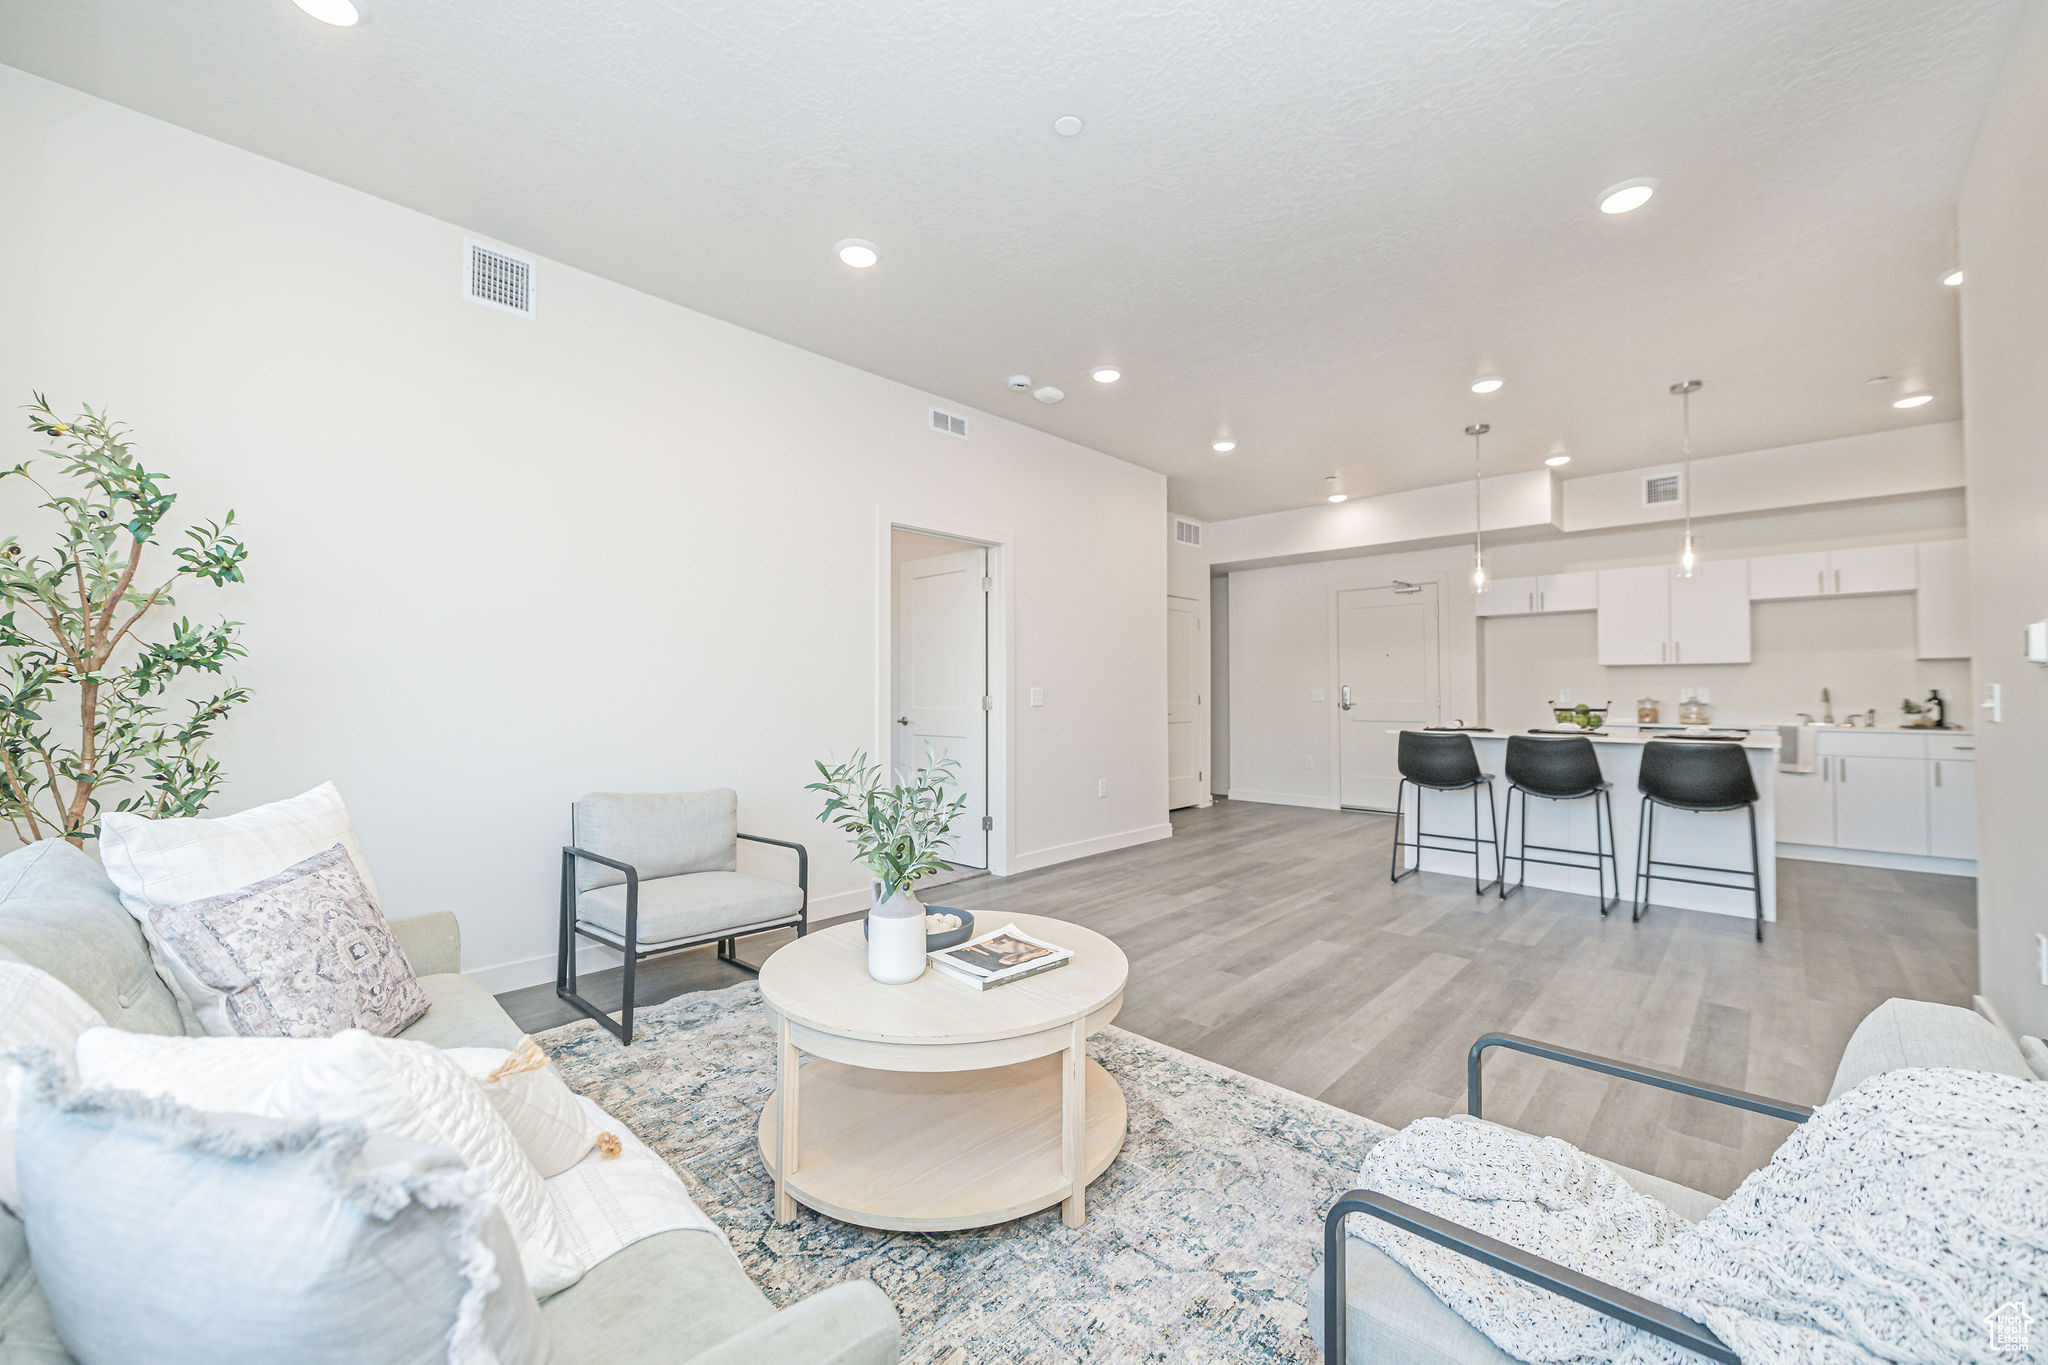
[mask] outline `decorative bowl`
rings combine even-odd
[[[974,917],[971,913],[956,907],[930,905],[925,907],[927,915],[945,913],[956,915],[962,921],[956,929],[937,934],[927,933],[926,952],[937,952],[963,943],[973,936],[975,927]],[[867,938],[868,926],[864,917],[863,922],[863,937]]]

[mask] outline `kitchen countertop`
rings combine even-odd
[[[1584,735],[1595,744],[1642,745],[1653,740],[1683,738],[1677,732],[1643,733],[1631,730],[1614,729]],[[1475,741],[1494,739],[1501,740],[1515,734],[1535,734],[1540,738],[1568,738],[1573,736],[1547,732],[1501,729],[1490,731],[1427,731],[1431,733],[1466,733]],[[1767,733],[1752,733],[1739,740],[1717,741],[1736,744],[1745,749],[1777,750],[1781,742],[1774,730]],[[1403,730],[1422,732],[1426,727],[1417,726],[1391,727],[1387,733],[1398,733]]]

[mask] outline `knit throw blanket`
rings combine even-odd
[[[1627,1185],[1607,1166],[1565,1143],[1470,1121],[1423,1119],[1372,1148],[1359,1183],[1674,1309],[1708,1326],[1749,1365],[1830,1365],[2048,1362],[2048,1084],[1972,1071],[1917,1068],[1884,1073],[1822,1108],[1707,1218],[1693,1225]],[[1696,1365],[1702,1357],[1364,1215],[1354,1217],[1350,1232],[1390,1254],[1509,1355],[1542,1365]]]

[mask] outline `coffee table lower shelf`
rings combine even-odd
[[[1062,1169],[1061,1055],[980,1071],[900,1072],[866,1069],[814,1058],[802,1064],[798,1092],[798,1158],[788,1192],[805,1207],[857,1226],[906,1231],[948,1231],[996,1225],[1064,1202],[1072,1188]],[[1128,1126],[1125,1099],[1117,1082],[1091,1058],[1085,1072],[1084,1184],[1100,1175],[1120,1152]],[[775,1174],[780,1092],[765,1106],[756,1131],[769,1175]]]

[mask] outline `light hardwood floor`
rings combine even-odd
[[[1841,1048],[1863,1014],[1892,995],[1968,1006],[1976,975],[1974,884],[1970,879],[1780,860],[1778,919],[1759,946],[1746,919],[1659,908],[1632,925],[1625,906],[1603,921],[1592,898],[1541,890],[1475,898],[1470,881],[1427,873],[1388,884],[1389,816],[1225,802],[1174,814],[1175,838],[1009,878],[982,878],[943,889],[944,903],[968,907],[989,927],[1006,910],[1081,921],[1116,940],[1131,961],[1121,1027],[1392,1125],[1463,1110],[1465,1049],[1484,1031],[1511,1031],[1804,1103],[1823,1099]],[[1487,1062],[1486,1115],[1713,1193],[1725,1194],[1782,1141],[1790,1125],[1517,1056],[1493,1053]],[[642,966],[641,1003],[743,979],[704,949]],[[522,1026],[536,1030],[576,1018],[544,985],[500,997]],[[617,990],[614,973],[587,977],[589,998],[606,1000]],[[758,962],[777,942],[765,935],[742,950]]]

